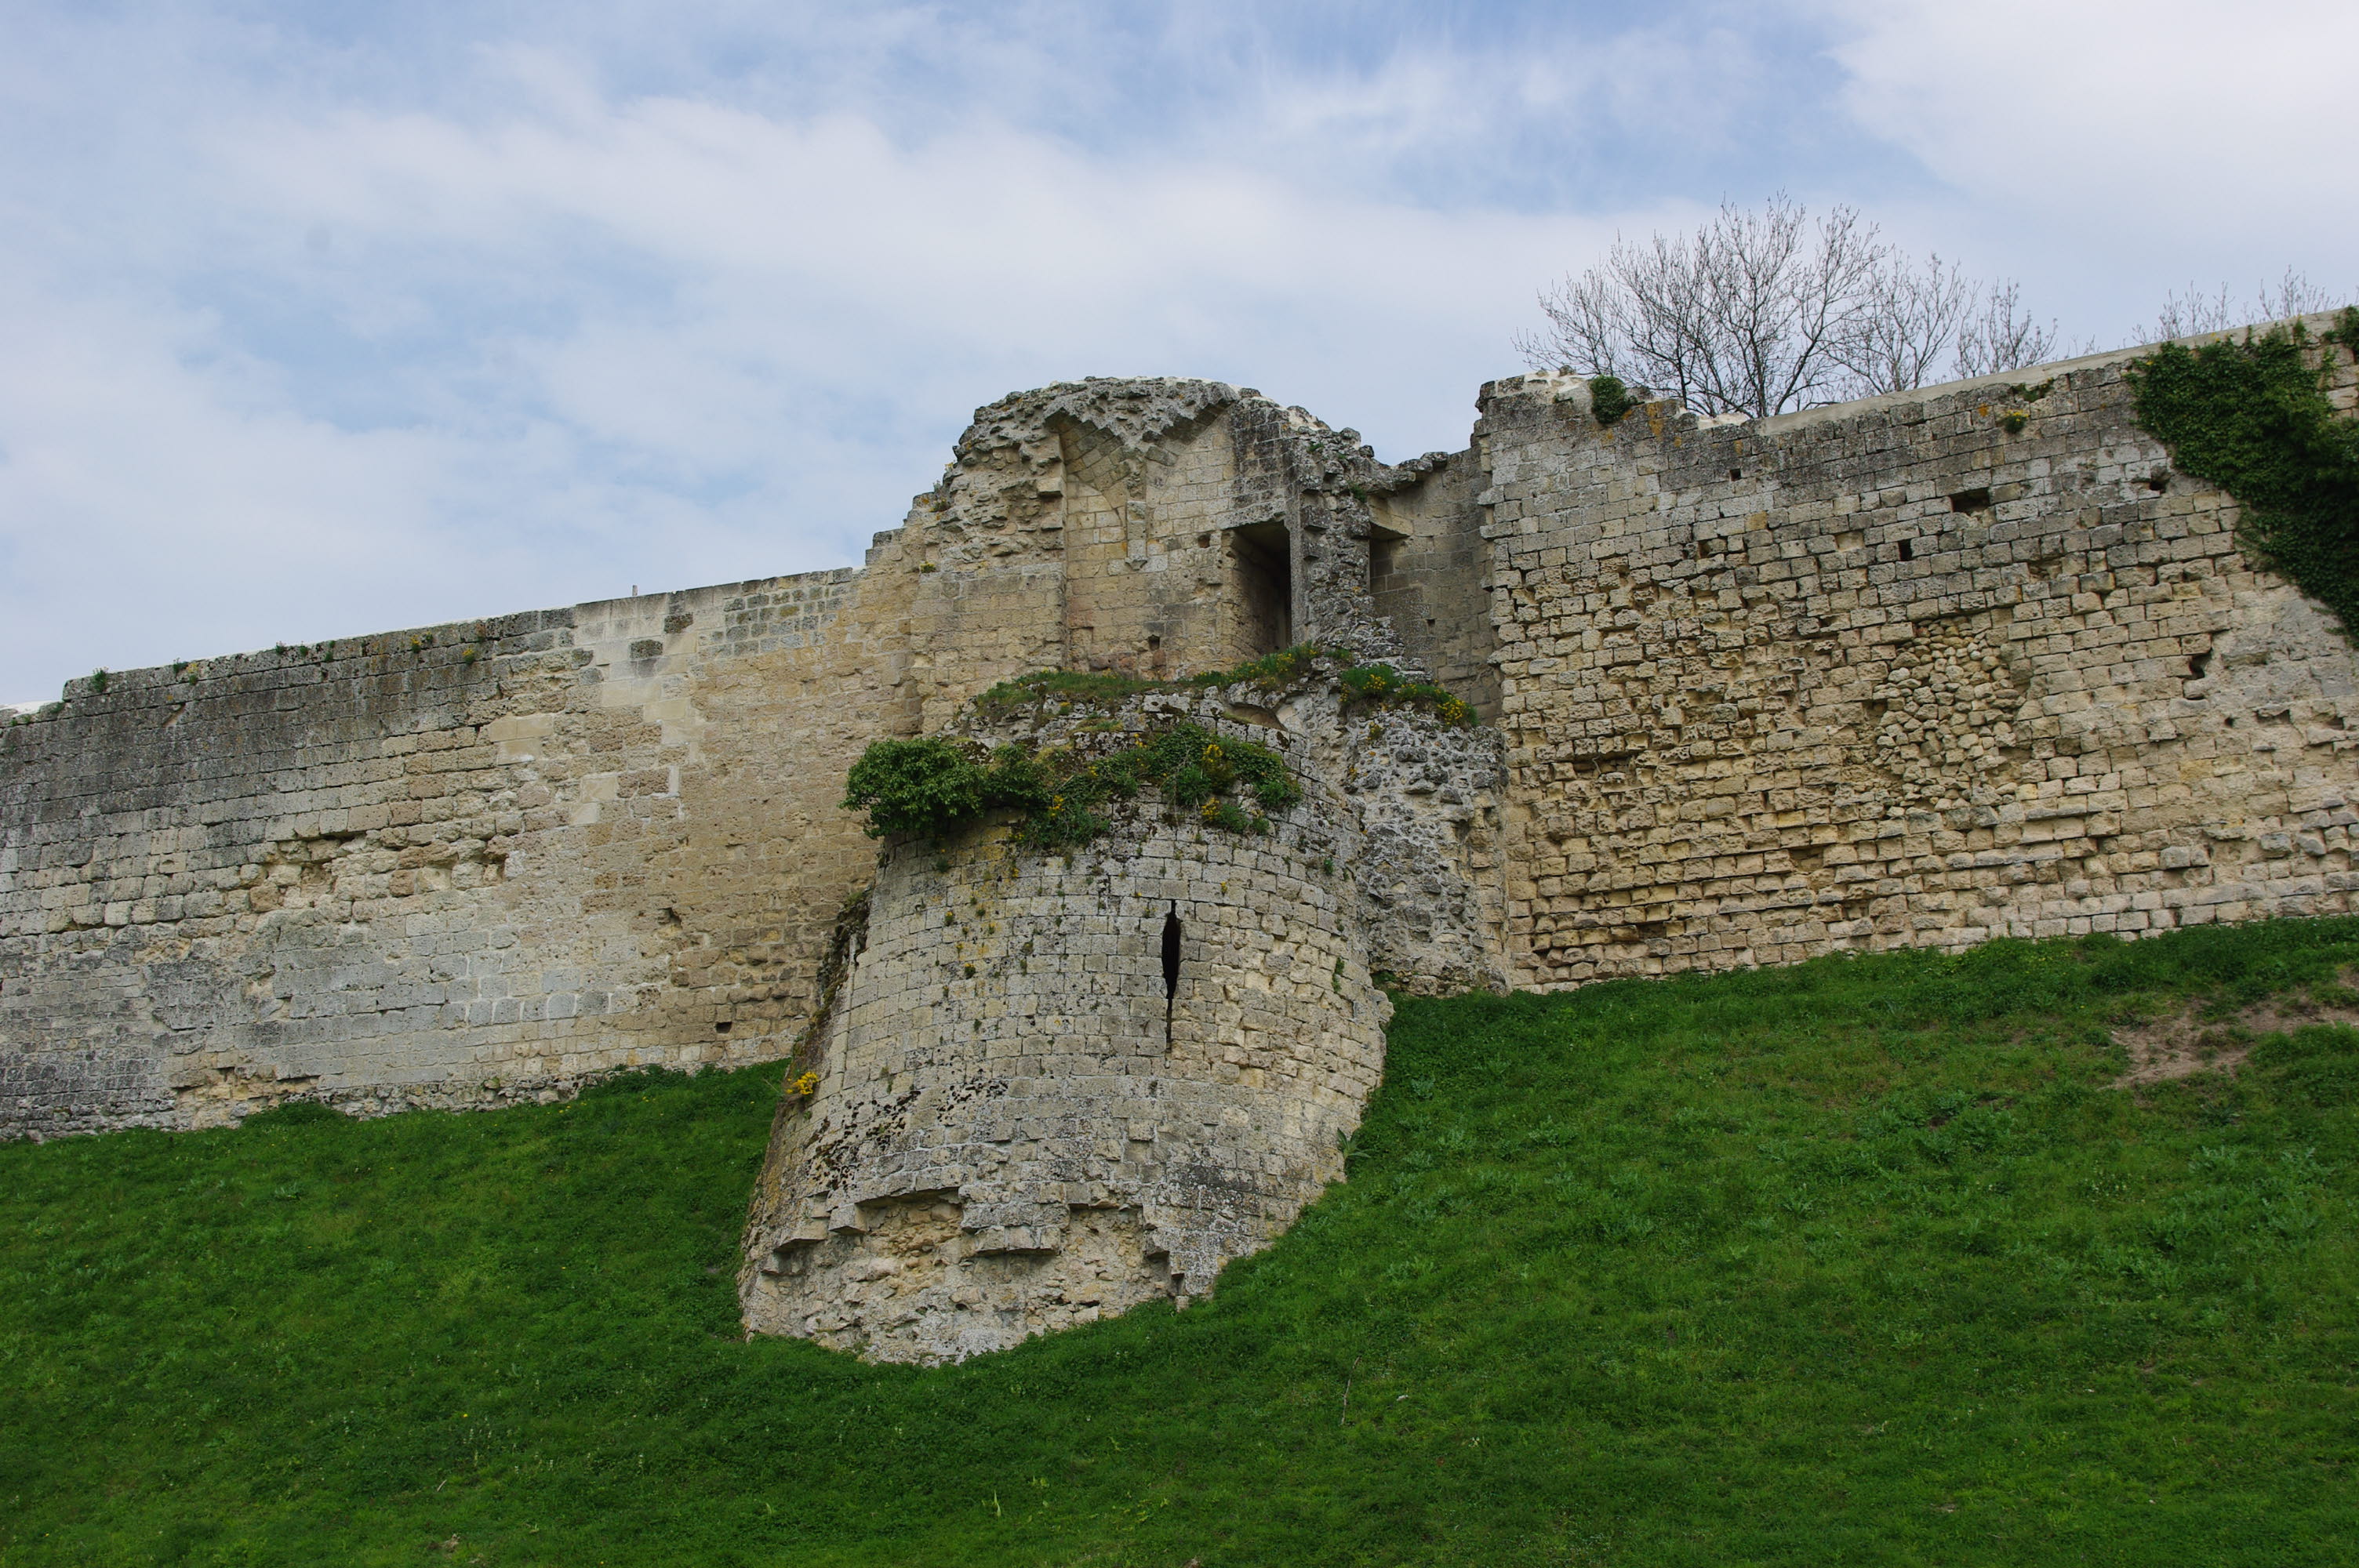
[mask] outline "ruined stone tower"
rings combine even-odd
[[[990,741],[1067,746],[1186,716],[1210,732],[1274,745],[1305,789],[1264,837],[1242,837],[1140,802],[1098,840],[1062,854],[1022,848],[1006,828],[889,845],[807,1054],[813,1092],[788,1096],[755,1204],[745,1294],[748,1325],[895,1359],[952,1359],[1158,1297],[1203,1294],[1227,1260],[1266,1245],[1342,1168],[1341,1150],[1380,1073],[1388,1003],[1372,970],[1446,985],[1504,985],[1495,736],[1396,708],[1349,712],[1332,676],[1342,662],[1378,658],[1423,677],[1441,640],[1377,611],[1374,555],[1397,540],[1386,501],[1440,465],[1395,471],[1300,413],[1201,384],[1089,384],[986,409],[960,450],[978,468],[1013,453],[1015,503],[1054,499],[1029,530],[1054,534],[1066,585],[1067,665],[1180,678],[1250,662],[1298,642],[1335,652],[1290,680],[1147,693],[1110,707],[1042,697],[1012,713],[948,716],[940,730]],[[1000,549],[1019,515],[1000,482],[978,528],[962,518],[942,530],[946,557]]]
[[[1380,1074],[1388,1003],[1371,969],[1498,985],[1495,739],[1410,712],[1351,713],[1316,668],[1288,692],[1253,686],[1149,697],[1125,707],[1135,729],[1182,713],[1212,733],[1274,743],[1308,788],[1265,836],[1239,836],[1144,799],[1097,842],[1057,855],[1022,846],[1006,827],[888,849],[809,1057],[811,1094],[788,1096],[755,1203],[745,1292],[748,1325],[892,1358],[950,1359],[1158,1297],[1204,1294],[1223,1264],[1271,1240],[1343,1166],[1341,1151]],[[1086,722],[1046,702],[993,735],[1070,745]]]

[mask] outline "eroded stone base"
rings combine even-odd
[[[756,1332],[798,1336],[874,1359],[938,1363],[1007,1347],[1033,1336],[1120,1314],[1143,1302],[1179,1295],[1166,1253],[1156,1248],[1136,1208],[1074,1208],[1051,1249],[1018,1250],[1002,1239],[999,1249],[962,1227],[964,1206],[953,1193],[917,1194],[860,1206],[864,1231],[843,1231],[777,1250],[763,1267],[746,1298],[746,1325]]]

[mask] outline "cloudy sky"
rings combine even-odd
[[[1463,445],[1478,384],[1519,368],[1509,340],[1535,321],[1534,291],[1625,234],[1691,224],[1723,199],[1854,202],[1901,242],[2006,276],[2075,342],[2142,341],[2163,297],[2191,283],[2248,294],[2291,265],[2335,291],[2359,288],[2359,219],[2348,159],[2359,138],[2359,8],[2343,0],[1984,0],[1650,4],[1054,3],[800,5],[799,0],[0,4],[0,700],[47,698],[68,675],[851,562],[932,480],[973,407],[1014,389],[1087,374],[1180,373],[1238,381],[1364,431],[1386,459]]]

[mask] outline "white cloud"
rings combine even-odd
[[[11,322],[8,373],[0,382],[0,515],[5,523],[6,662],[18,697],[41,695],[18,671],[72,673],[96,665],[228,650],[215,640],[255,625],[256,610],[267,610],[291,641],[337,629],[315,601],[326,600],[347,612],[433,598],[415,555],[397,546],[432,528],[439,483],[456,470],[460,454],[435,436],[399,430],[356,436],[287,411],[253,407],[250,367],[231,359],[193,369],[179,355],[210,337],[202,319],[60,299],[12,276],[0,281],[0,308]]]
[[[845,111],[798,121],[680,97],[602,100],[546,57],[514,56],[533,78],[529,103],[496,116],[250,104],[203,124],[168,205],[186,247],[77,284],[17,276],[16,310],[42,325],[0,381],[0,481],[14,614],[0,643],[12,690],[33,695],[71,672],[429,621],[848,560],[930,480],[969,407],[1015,387],[1088,373],[1202,373],[1248,381],[1359,426],[1396,450],[1462,442],[1478,380],[1513,366],[1506,343],[1542,258],[1573,254],[1597,235],[1593,222],[1508,213],[1440,214],[1229,166],[1110,159],[988,118],[913,141]]]
[[[1226,4],[836,6],[734,0],[684,14],[634,0],[321,11],[257,0],[231,15],[197,1],[126,19],[32,6],[0,63],[0,698],[39,696],[70,673],[850,561],[932,478],[970,408],[1012,389],[1087,373],[1197,373],[1247,383],[1366,432],[1386,456],[1462,441],[1479,382],[1507,370],[1536,287],[1593,255],[1612,232],[1687,222],[1723,195],[1857,199],[1910,242],[2015,273],[2067,317],[2145,314],[2173,284],[2355,253],[2335,178],[2354,114],[2332,76],[2353,39],[2338,9],[2297,5],[2230,29],[2212,7],[1817,4],[1788,9],[1690,0],[1629,21],[1615,8]]]
[[[897,401],[995,385],[996,378],[1158,371],[1299,375],[1304,383],[1376,388],[1371,416],[1428,426],[1434,358],[1496,370],[1540,259],[1579,254],[1602,231],[1594,221],[1506,213],[1450,214],[1317,190],[1237,167],[1107,162],[1037,135],[986,123],[909,146],[848,114],[797,124],[702,103],[658,99],[614,105],[565,124],[521,118],[487,126],[345,114],[312,127],[255,121],[220,138],[220,200],[287,230],[330,224],[340,248],[385,252],[389,267],[356,271],[342,289],[382,286],[410,254],[491,295],[524,297],[539,283],[572,319],[513,348],[523,384],[506,390],[592,436],[695,467],[747,458],[786,437],[770,420],[788,405],[890,386]],[[1442,394],[1454,414],[1430,438],[1453,438],[1472,382]]]
[[[2018,271],[2049,273],[2049,296],[2070,301],[2093,333],[2136,331],[2174,286],[2229,279],[2241,297],[2295,265],[2325,287],[2359,286],[2359,218],[2349,200],[2348,149],[2359,139],[2359,95],[2351,92],[2349,62],[2359,54],[2359,10],[2345,0],[2287,0],[2263,6],[2228,0],[1999,0],[1967,7],[1929,0],[1841,0],[1826,8],[1846,30],[1831,52],[1852,72],[1844,103],[1864,127],[1919,157],[1955,193],[1934,206],[1951,232],[1975,225],[1984,254],[2015,252]]]
[[[2349,91],[2349,61],[2359,42],[2359,12],[2342,0],[2281,0],[2263,7],[2225,0],[1995,0],[1971,8],[1921,0],[1860,0],[1841,7],[1857,31],[1832,51],[1854,73],[1849,97],[1864,122],[1916,151],[1962,189],[2036,198],[2059,207],[2104,206],[2147,198],[2201,202],[2227,216],[2282,222],[2326,194],[2314,182],[2359,133],[2359,98]]]

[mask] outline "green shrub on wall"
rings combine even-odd
[[[1588,383],[1593,416],[1601,427],[1609,428],[1620,421],[1636,403],[1621,379],[1608,373],[1592,377]]]
[[[1341,667],[1335,677],[1350,705],[1423,707],[1451,725],[1471,725],[1475,718],[1471,706],[1437,684],[1409,680],[1387,664],[1355,665],[1347,650],[1304,643],[1227,670],[1209,672],[1176,680],[1153,680],[1104,672],[1040,671],[999,683],[975,699],[976,709],[989,716],[1004,715],[1047,701],[1069,707],[1084,705],[1114,706],[1144,694],[1212,689],[1247,684],[1279,692],[1311,678],[1322,660]]]
[[[985,754],[981,746],[938,737],[875,741],[850,771],[843,807],[869,813],[868,834],[941,838],[996,810],[1016,814],[1019,842],[1046,849],[1087,842],[1107,829],[1109,805],[1156,785],[1172,811],[1234,832],[1266,832],[1269,814],[1295,805],[1302,793],[1277,752],[1256,741],[1223,737],[1191,721],[1178,719],[1109,751],[1099,745],[1039,749],[1009,744]],[[1306,643],[1229,669],[1167,682],[1103,672],[1041,671],[1000,683],[974,700],[978,712],[995,718],[1046,705],[1066,713],[1077,707],[1113,708],[1141,696],[1250,685],[1284,691],[1331,666],[1345,707],[1420,707],[1453,727],[1474,723],[1473,708],[1439,685],[1409,679],[1387,664],[1353,665],[1347,652]],[[1083,728],[1112,730],[1112,718]]]
[[[870,745],[849,773],[844,807],[870,812],[869,835],[937,833],[942,825],[981,814],[989,806],[988,773],[958,746],[936,737],[913,740],[885,740]]]
[[[844,808],[869,812],[868,834],[945,837],[997,810],[1013,811],[1018,817],[1017,839],[1035,848],[1052,849],[1087,842],[1110,826],[1105,808],[1151,784],[1159,788],[1173,813],[1196,815],[1208,825],[1249,834],[1269,831],[1268,812],[1282,810],[1300,800],[1300,789],[1276,752],[1256,742],[1223,737],[1184,719],[1137,738],[1129,745],[1103,753],[1071,747],[1037,751],[1010,743],[981,758],[979,750],[939,738],[880,741],[870,746],[848,774]],[[1234,793],[1249,797],[1253,810],[1230,796]]]
[[[2168,343],[2129,372],[2140,425],[2168,446],[2177,468],[2219,485],[2242,504],[2239,541],[2265,564],[2280,571],[2340,618],[2345,637],[2359,643],[2359,418],[2336,413],[2328,396],[2328,370],[2311,363],[2315,342],[2298,326],[2194,347]],[[2359,309],[2345,308],[2322,350],[2332,357],[2336,344],[2359,356]]]

